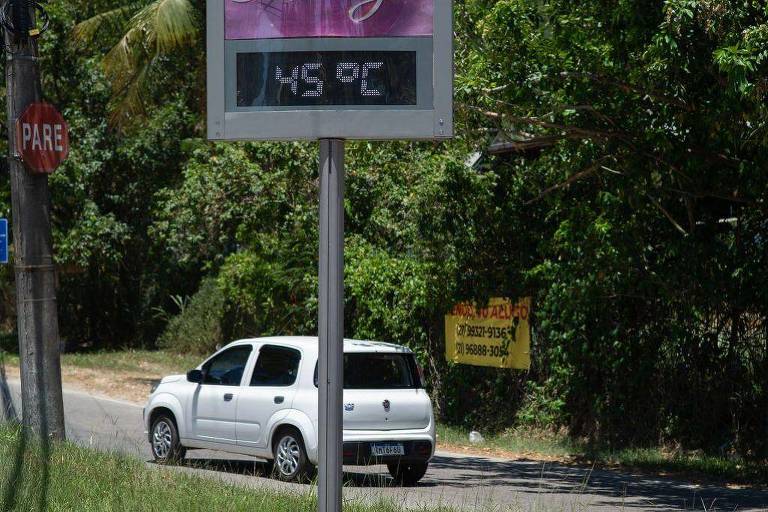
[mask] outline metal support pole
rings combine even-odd
[[[23,425],[43,438],[63,439],[65,435],[61,379],[60,354],[56,294],[56,282],[53,255],[50,216],[51,206],[47,175],[30,174],[17,156],[15,125],[17,120],[30,104],[41,100],[41,87],[37,59],[37,43],[33,38],[25,37],[19,38],[5,30],[8,129],[9,135],[9,164],[13,218],[15,275],[17,294],[17,321],[20,355]]]
[[[342,412],[343,388],[343,362],[344,258],[343,254],[344,242],[344,140],[325,139],[320,141],[320,240],[319,263],[319,468],[318,495],[320,512],[342,512],[342,480],[343,416]]]

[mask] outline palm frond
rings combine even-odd
[[[120,16],[132,15],[123,28],[124,32],[120,39],[104,57],[102,63],[106,75],[112,84],[112,100],[113,109],[111,121],[112,126],[125,126],[142,113],[144,109],[143,94],[147,88],[147,82],[155,64],[159,59],[192,42],[198,34],[196,8],[190,0],[145,0],[103,13],[80,24],[76,29],[76,38],[83,40],[93,38],[103,24]]]
[[[113,94],[109,124],[117,129],[121,129],[129,125],[137,118],[146,115],[145,100],[145,90],[155,61],[151,60],[141,64],[132,76],[126,78],[122,85],[121,89]]]
[[[131,2],[130,4],[103,12],[79,23],[75,26],[72,32],[72,36],[75,41],[79,43],[87,43],[92,42],[100,31],[107,28],[113,28],[124,27],[142,7],[146,6],[146,1],[142,2]]]
[[[130,21],[128,30],[104,58],[103,63],[106,74],[113,83],[113,89],[117,92],[125,89],[125,84],[132,80],[143,63],[154,60],[193,40],[197,33],[194,8],[188,0],[155,0],[136,13]]]
[[[112,81],[113,89],[117,90],[122,89],[127,76],[129,78],[134,75],[137,67],[142,59],[142,55],[146,53],[146,49],[143,46],[143,31],[135,27],[128,30],[108,53],[103,58],[102,63],[107,77]]]
[[[147,37],[147,42],[156,45],[157,54],[169,53],[177,48],[190,42],[197,34],[196,15],[195,8],[189,0],[156,0],[136,15],[135,20],[136,26],[144,27]]]

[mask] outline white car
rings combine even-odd
[[[144,421],[153,454],[158,463],[167,463],[183,459],[187,448],[213,449],[267,459],[277,478],[290,481],[301,481],[309,478],[318,462],[318,339],[314,337],[276,337],[236,341],[226,346],[187,374],[165,377],[153,391],[144,410]],[[435,449],[435,425],[431,400],[424,389],[421,372],[411,351],[403,346],[371,341],[344,340],[344,405],[343,458],[346,465],[386,464],[396,482],[412,486],[424,476]]]

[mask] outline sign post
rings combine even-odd
[[[343,396],[343,325],[344,297],[343,281],[344,271],[344,212],[343,207],[344,185],[344,144],[343,140],[323,139],[320,143],[320,241],[319,264],[319,375],[318,389],[319,393],[319,445],[318,489],[319,511],[324,512],[340,512],[342,498]]]
[[[435,140],[453,137],[453,49],[452,0],[211,0],[207,1],[208,137],[212,140],[320,140],[319,361],[318,431],[319,451],[319,511],[340,512],[342,503],[343,387],[343,348],[344,140]]]

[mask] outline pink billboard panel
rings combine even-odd
[[[225,0],[225,27],[227,40],[286,38],[355,37],[413,37],[433,35],[433,0]]]

